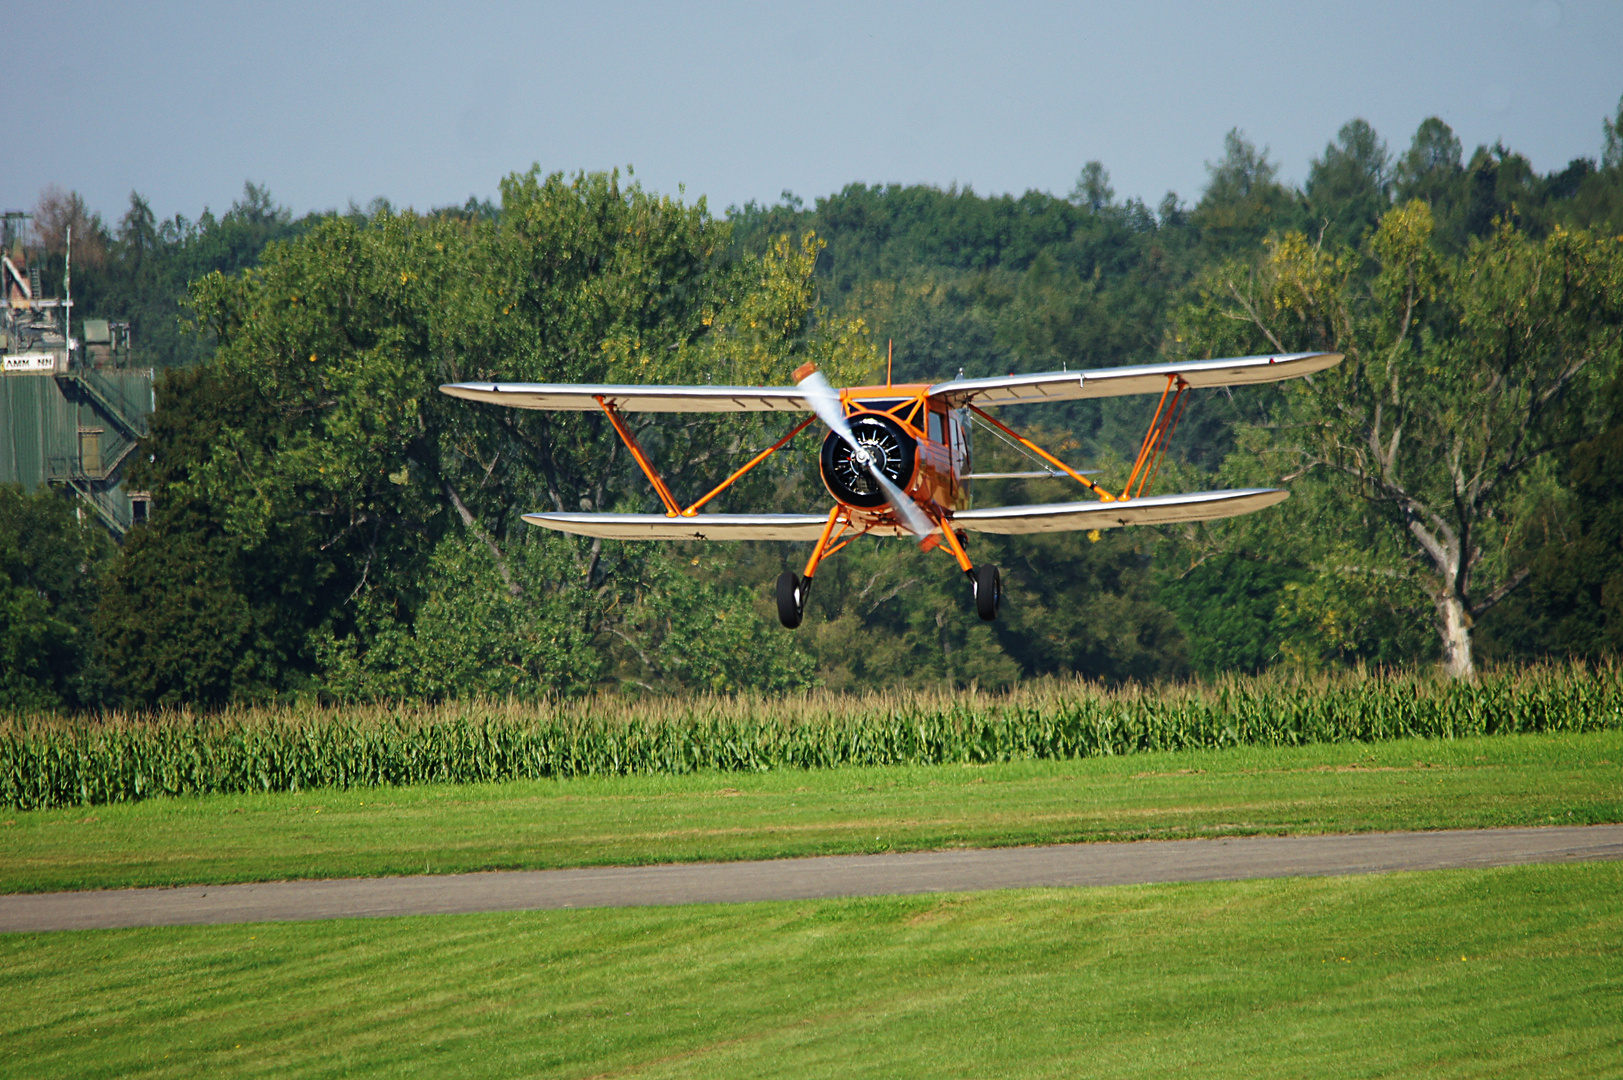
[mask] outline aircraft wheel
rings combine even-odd
[[[1002,593],[1001,576],[997,568],[991,564],[980,564],[971,571],[972,592],[974,596],[977,612],[982,620],[991,621],[996,619],[1000,606]]]
[[[793,573],[785,571],[777,578],[776,591],[777,606],[780,621],[785,628],[793,629],[801,625],[809,583]]]

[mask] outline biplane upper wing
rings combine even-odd
[[[1160,392],[1166,388],[1169,375],[1179,375],[1190,387],[1218,387],[1277,381],[1309,374],[1337,364],[1343,357],[1334,353],[1295,353],[1086,370],[955,380],[931,386],[930,395],[943,397],[952,408],[973,402],[982,406],[1068,400]],[[604,401],[625,412],[812,412],[811,402],[799,387],[509,383],[480,381],[442,385],[440,389],[452,397],[522,408],[561,411],[596,411]]]
[[[828,521],[828,514],[703,514],[673,517],[659,514],[576,513],[533,513],[522,516],[526,522],[558,531],[586,536],[625,540],[818,540]]]
[[[944,398],[953,409],[971,403],[983,406],[1070,400],[1162,392],[1167,388],[1169,376],[1178,375],[1191,387],[1218,387],[1270,382],[1312,374],[1340,363],[1341,353],[1294,353],[1132,366],[1064,372],[1054,372],[949,381],[931,386],[929,394]]]
[[[803,391],[796,387],[751,387],[698,385],[690,386],[465,382],[440,386],[441,391],[453,397],[521,408],[560,411],[597,411],[605,401],[623,412],[802,412],[813,409]]]
[[[1231,490],[1155,496],[1108,502],[1093,501],[994,507],[961,511],[954,515],[952,524],[967,531],[1011,535],[1089,530],[1132,525],[1149,525],[1210,520],[1250,513],[1281,502],[1289,496],[1287,491],[1279,489],[1237,489]]]

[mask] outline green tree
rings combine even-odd
[[[316,647],[324,693],[340,700],[432,700],[476,696],[535,698],[577,696],[595,687],[604,670],[604,656],[593,644],[578,597],[567,597],[556,584],[568,574],[568,559],[561,542],[519,544],[503,579],[483,542],[468,531],[451,532],[441,540],[427,566],[422,601],[408,624],[373,591],[362,595],[356,620],[359,631],[339,640],[328,625],[318,629]]]
[[[1623,169],[1623,97],[1620,98],[1615,117],[1603,120],[1603,146],[1601,165],[1603,169],[1614,170]]]
[[[26,495],[18,485],[0,485],[0,710],[75,709],[94,702],[96,689],[87,678],[93,640],[90,623],[100,577],[112,550],[105,532],[76,516],[73,503],[51,490]]]
[[[1232,252],[1250,248],[1272,232],[1295,226],[1300,218],[1299,198],[1277,180],[1278,166],[1269,160],[1266,146],[1260,150],[1236,127],[1224,137],[1224,157],[1216,163],[1207,162],[1208,184],[1191,217],[1191,224],[1200,230],[1204,240],[1218,251]]]
[[[980,556],[1001,566],[1008,599],[994,629],[1010,656],[1020,659],[1026,675],[1075,673],[1112,683],[1157,681],[1184,676],[1188,670],[1184,639],[1175,616],[1160,600],[1154,574],[1154,560],[1165,546],[1156,530],[1107,529],[1095,543],[1084,533],[989,540]]]
[[[1115,194],[1109,183],[1109,174],[1101,162],[1096,160],[1087,162],[1080,174],[1069,196],[1071,202],[1084,207],[1097,214],[1111,205]]]
[[[1418,198],[1434,205],[1441,201],[1441,195],[1455,184],[1463,173],[1462,144],[1449,125],[1438,117],[1429,117],[1419,125],[1408,149],[1397,162],[1394,171],[1395,194],[1402,203]]]
[[[1208,678],[1228,672],[1257,673],[1285,659],[1277,613],[1286,590],[1302,581],[1301,568],[1279,560],[1259,557],[1255,552],[1241,550],[1217,552],[1180,572],[1163,573],[1158,599],[1175,615],[1187,649],[1191,668]]]
[[[76,300],[81,292],[81,281],[92,290],[83,294],[84,309],[97,316],[131,322],[133,347],[141,362],[160,368],[190,364],[210,355],[215,343],[211,336],[187,332],[184,307],[192,282],[214,272],[233,274],[257,264],[265,247],[273,241],[291,239],[309,228],[320,215],[294,220],[289,209],[277,205],[265,187],[247,182],[242,196],[218,218],[206,208],[195,223],[181,216],[159,222],[145,199],[132,190],[128,207],[106,244],[107,254],[100,264],[80,273],[76,254]]]
[[[1366,121],[1354,118],[1341,128],[1335,141],[1326,146],[1323,156],[1312,161],[1305,188],[1309,214],[1325,231],[1326,238],[1336,242],[1357,244],[1367,231],[1374,228],[1389,205],[1391,182],[1390,155],[1386,145]]]
[[[1314,379],[1279,388],[1277,422],[1291,435],[1273,452],[1276,474],[1323,470],[1344,499],[1366,502],[1390,543],[1374,544],[1345,528],[1325,536],[1338,561],[1353,558],[1371,576],[1419,582],[1431,604],[1444,667],[1456,677],[1473,674],[1471,624],[1525,578],[1530,568],[1516,557],[1522,532],[1552,491],[1552,453],[1596,425],[1596,391],[1617,367],[1623,323],[1623,242],[1554,228],[1541,242],[1505,224],[1457,260],[1437,249],[1430,210],[1418,200],[1388,212],[1364,253],[1322,248],[1293,233],[1272,244],[1264,262],[1245,278],[1235,265],[1213,273],[1202,304],[1189,312],[1186,334],[1202,350],[1226,351],[1237,345],[1326,349],[1345,353],[1343,365]],[[1360,280],[1355,271],[1367,258],[1376,268],[1372,281]]]
[[[1603,143],[1599,169],[1588,168],[1572,183],[1564,184],[1555,194],[1568,196],[1567,206],[1561,207],[1561,219],[1570,225],[1616,234],[1623,231],[1623,99],[1619,101],[1616,117],[1603,120]]]
[[[368,221],[328,218],[291,242],[270,244],[254,272],[208,275],[193,288],[195,317],[221,344],[209,364],[165,380],[146,482],[158,506],[152,523],[131,539],[101,620],[117,687],[131,705],[321,691],[346,698],[491,693],[580,692],[638,648],[639,591],[662,579],[656,548],[537,534],[518,515],[537,506],[645,509],[649,487],[601,415],[528,413],[466,404],[437,392],[440,383],[470,378],[539,381],[775,381],[808,358],[842,378],[875,361],[861,323],[819,319],[812,280],[817,241],[778,242],[765,258],[727,258],[726,227],[696,208],[620,185],[617,176],[542,177],[535,171],[506,180],[500,216],[379,212]],[[705,490],[749,454],[766,420],[637,416],[638,433],[674,482]],[[796,481],[796,458],[754,476],[740,498]],[[692,648],[693,663],[663,668],[714,689],[717,679]]]
[[[219,705],[231,699],[257,699],[309,684],[316,670],[306,636],[328,607],[342,568],[324,555],[315,519],[297,516],[255,544],[230,530],[231,500],[201,483],[215,453],[239,432],[266,428],[278,422],[272,404],[256,397],[246,381],[212,363],[167,371],[155,386],[159,405],[128,482],[156,494],[149,522],[132,529],[108,574],[96,609],[96,637],[112,702],[130,708]]]
[[[1526,584],[1510,602],[1496,609],[1486,627],[1497,655],[1552,655],[1593,659],[1623,653],[1623,379],[1612,383],[1607,397],[1609,419],[1601,433],[1575,444],[1565,455],[1564,479],[1570,495],[1570,513],[1552,516],[1543,528],[1536,528],[1528,545],[1531,571]]]
[[[1463,249],[1470,239],[1482,239],[1491,235],[1501,220],[1512,220],[1523,230],[1540,236],[1547,228],[1549,216],[1541,198],[1539,179],[1529,160],[1497,142],[1493,147],[1478,146],[1466,168],[1466,190],[1459,215],[1447,225],[1455,238],[1456,247]]]
[[[642,599],[626,624],[634,632],[640,670],[630,674],[628,681],[651,690],[695,689],[724,695],[741,692],[782,693],[807,689],[816,682],[816,662],[804,648],[801,637],[781,632],[761,590],[723,584],[711,577],[726,558],[725,553],[699,551],[688,566],[679,566],[677,557],[652,559]],[[691,568],[709,563],[702,571]]]
[[[1436,117],[1429,117],[1419,125],[1406,152],[1399,158],[1394,168],[1392,191],[1397,203],[1402,204],[1418,199],[1431,205],[1434,220],[1439,223],[1438,240],[1457,251],[1464,242],[1463,221],[1468,194],[1462,144],[1448,124]]]

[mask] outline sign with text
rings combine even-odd
[[[0,367],[6,375],[21,374],[51,374],[55,369],[57,360],[55,353],[45,352],[0,354]]]

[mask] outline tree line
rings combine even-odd
[[[1445,123],[1428,119],[1397,155],[1360,119],[1343,126],[1296,189],[1243,133],[1231,131],[1198,199],[1117,200],[1101,163],[1088,163],[1066,196],[854,184],[809,206],[792,196],[715,215],[610,174],[508,176],[499,201],[414,213],[383,204],[296,219],[253,185],[224,215],[157,223],[140,197],[108,228],[74,194],[46,193],[36,223],[46,259],[60,259],[63,225],[74,224],[74,286],[84,314],[132,320],[144,360],[162,368],[152,432],[130,482],[155,494],[152,517],[118,547],[78,522],[64,500],[0,491],[2,704],[16,708],[144,707],[312,697],[347,700],[579,694],[610,686],[656,693],[951,684],[999,687],[1029,676],[1071,671],[1117,683],[1288,667],[1440,663],[1457,676],[1488,660],[1615,653],[1623,628],[1623,386],[1618,377],[1623,305],[1623,105],[1603,124],[1601,154],[1544,175],[1503,145],[1464,151]],[[637,545],[563,537],[523,525],[528,509],[657,510],[652,493],[601,417],[498,410],[449,400],[434,387],[453,380],[778,383],[812,359],[837,383],[878,377],[887,338],[907,380],[1324,347],[1347,354],[1343,366],[1307,382],[1206,393],[1191,404],[1161,490],[1287,483],[1294,497],[1278,509],[1229,523],[978,541],[974,556],[1003,566],[1010,601],[995,625],[974,620],[951,563],[887,540],[856,543],[825,564],[803,628],[791,635],[775,626],[765,585],[805,556],[799,545]],[[636,430],[674,486],[700,493],[782,433],[768,418],[646,416]],[[1116,399],[1010,411],[1010,420],[1119,485],[1154,402]],[[827,503],[805,442],[749,477],[718,510],[805,510]],[[981,482],[977,502],[1073,499],[1054,481]],[[983,431],[974,447],[982,468],[1017,462]]]

